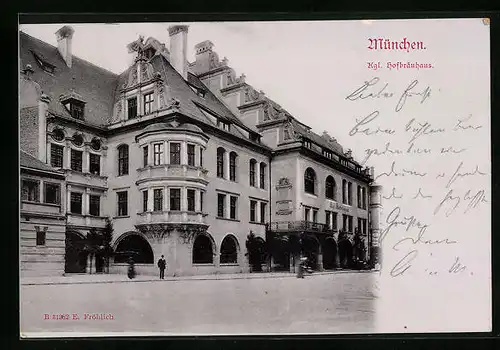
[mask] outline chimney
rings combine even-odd
[[[196,58],[195,67],[195,73],[199,74],[207,72],[210,70],[210,58],[214,45],[211,41],[207,40],[195,45]]]
[[[168,28],[170,39],[170,63],[185,80],[187,80],[188,67],[187,62],[187,41],[188,25],[175,25]]]
[[[74,29],[69,26],[64,26],[55,33],[57,38],[59,52],[66,63],[67,66],[71,68],[72,64],[72,38],[74,33]]]
[[[50,102],[50,97],[42,93],[39,100],[39,106],[38,113],[39,111],[38,126],[38,157],[40,161],[46,163],[47,159],[47,146],[46,131],[48,107]]]

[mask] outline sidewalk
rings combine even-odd
[[[164,281],[215,280],[250,279],[281,278],[295,278],[297,274],[288,272],[263,272],[261,273],[247,273],[225,274],[197,275],[191,276],[165,277],[165,280],[159,280],[158,276],[142,275],[137,275],[134,279],[130,279],[124,274],[75,274],[64,276],[25,277],[20,278],[21,285],[42,285],[65,284],[84,284],[107,283],[160,282]],[[334,271],[315,272],[311,274],[306,274],[306,277],[313,277],[319,275],[346,273],[368,273],[376,271],[364,270],[336,270]]]

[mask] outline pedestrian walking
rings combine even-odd
[[[136,274],[135,269],[135,265],[134,261],[132,257],[131,256],[128,260],[128,278],[131,279],[135,278]]]
[[[160,271],[160,279],[164,279],[164,274],[166,267],[166,260],[164,259],[164,255],[162,255],[160,259],[158,261],[158,267]]]

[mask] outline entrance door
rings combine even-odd
[[[318,262],[319,246],[319,242],[313,237],[304,237],[302,240],[302,252],[303,256],[307,258],[307,265],[314,270],[318,270]]]
[[[74,231],[66,231],[65,252],[65,273],[85,273],[87,261],[87,254],[84,249],[85,247],[85,237],[82,235]]]
[[[327,238],[324,243],[323,252],[323,263],[324,269],[328,270],[335,269],[337,266],[337,245],[334,239],[332,238]]]

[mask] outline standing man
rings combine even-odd
[[[158,261],[158,267],[160,270],[160,279],[164,279],[164,274],[166,267],[166,260],[164,259],[164,255],[162,255],[160,259]]]

